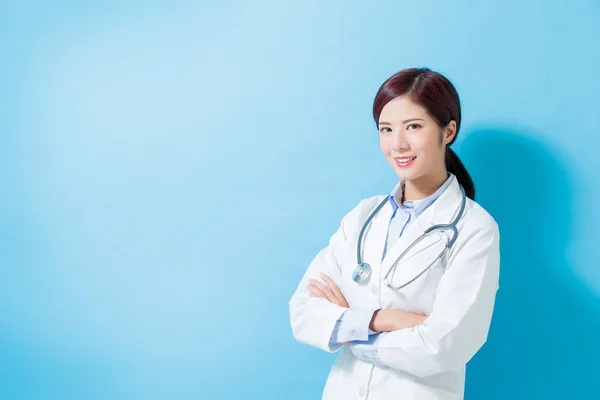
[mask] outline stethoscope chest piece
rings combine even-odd
[[[371,266],[367,263],[362,263],[358,264],[356,268],[354,270],[352,277],[355,282],[359,283],[364,282],[370,277],[371,273]]]

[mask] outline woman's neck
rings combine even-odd
[[[441,187],[448,178],[448,173],[444,170],[441,174],[437,174],[434,176],[427,175],[417,179],[405,182],[403,201],[411,201],[420,200],[429,197]]]

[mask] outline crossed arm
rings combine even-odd
[[[472,217],[470,224],[478,229],[464,229],[447,261],[446,269],[437,286],[435,300],[430,314],[426,317],[395,309],[375,311],[369,322],[370,329],[379,334],[371,335],[368,342],[355,340],[345,343],[357,358],[385,367],[402,370],[423,377],[463,367],[486,341],[499,282],[499,232],[497,224],[486,214],[481,213]],[[343,339],[332,344],[331,340],[337,321],[349,310],[348,303],[335,282],[342,278],[338,252],[345,250],[346,236],[343,223],[330,240],[329,245],[320,251],[309,266],[289,303],[292,332],[297,341],[332,353],[344,347]]]
[[[412,313],[399,309],[381,309],[375,311],[369,325],[369,329],[375,332],[390,332],[412,327],[423,323],[427,317],[423,315]],[[310,279],[307,286],[310,292],[310,296],[324,299],[341,307],[348,308],[350,307],[337,284],[325,273],[320,274],[325,284],[314,279]],[[347,341],[344,345],[350,345]]]

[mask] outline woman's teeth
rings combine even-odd
[[[412,164],[412,163],[416,158],[416,156],[412,157],[409,157],[395,158],[395,161],[397,166],[402,168],[407,167]]]

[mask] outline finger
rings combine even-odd
[[[315,288],[316,289],[312,289],[311,292],[312,297],[321,298],[326,300],[329,301],[329,300],[325,294],[324,294],[319,290]]]
[[[331,302],[339,305],[338,302],[340,301],[333,294],[328,286],[316,280],[311,279],[310,282],[322,292],[326,295],[327,299]]]
[[[347,302],[340,289],[336,283],[327,275],[323,273],[320,274],[322,278],[327,284],[331,289],[333,293],[342,303],[347,304]]]
[[[317,281],[313,279],[310,279],[311,284],[313,288],[323,295],[328,301],[333,302],[337,301],[337,299],[333,294],[329,288],[321,282]]]
[[[308,287],[310,292],[310,295],[313,297],[317,297],[322,298],[329,301],[325,294],[320,290],[313,285],[309,283]]]

